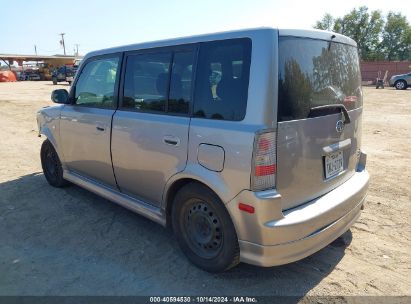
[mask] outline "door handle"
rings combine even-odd
[[[310,115],[311,113],[311,112],[316,110],[331,109],[340,109],[344,117],[344,119],[343,123],[345,124],[349,124],[351,121],[350,116],[346,108],[343,104],[333,104],[329,105],[326,105],[314,107],[313,106],[310,110]]]
[[[99,131],[105,131],[105,128],[98,126],[96,126],[96,129]]]
[[[163,137],[163,142],[168,145],[177,146],[181,145],[180,144],[180,139],[177,137],[169,135],[167,135]]]

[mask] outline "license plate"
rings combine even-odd
[[[342,171],[343,171],[343,151],[338,151],[326,155],[325,158],[325,178],[327,179],[331,177],[336,175]]]

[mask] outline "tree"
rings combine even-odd
[[[362,59],[374,59],[377,57],[377,53],[380,35],[384,25],[384,21],[379,10],[368,13],[368,7],[363,6],[358,9],[353,9],[352,11],[341,18],[334,19],[330,14],[325,14],[322,20],[317,22],[314,28],[323,29],[327,27],[338,33],[345,35],[355,40],[358,44],[359,54]]]
[[[397,13],[389,12],[387,16],[387,20],[382,34],[382,40],[379,46],[379,49],[382,54],[384,54],[384,59],[391,60],[411,60],[411,27],[408,22],[405,16],[401,15],[401,13]]]
[[[315,26],[313,27],[318,29],[332,31],[333,29],[334,23],[334,19],[332,15],[328,13],[326,13],[323,17],[321,21],[317,21]]]
[[[333,31],[347,36],[353,39],[357,42],[360,56],[362,60],[411,60],[411,27],[405,16],[400,13],[389,12],[385,22],[380,11],[373,11],[369,12],[367,7],[363,6],[357,9],[354,9],[349,13],[342,17],[336,18],[327,13],[321,20],[316,22],[314,28]]]

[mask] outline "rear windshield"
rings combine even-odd
[[[361,78],[357,48],[346,44],[306,38],[284,36],[279,38],[279,73],[278,122],[313,117],[311,109],[318,106],[334,104],[343,104],[349,111],[362,106]]]

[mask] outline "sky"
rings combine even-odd
[[[44,0],[0,0],[1,17],[0,22],[0,54],[34,54],[34,45],[36,45],[38,55],[64,54],[59,42],[61,38],[60,33],[65,33],[66,54],[74,54],[75,43],[79,45],[79,53],[83,55],[90,51],[110,47],[141,42],[237,29],[264,26],[287,28],[310,28],[326,13],[339,17],[360,6],[365,5],[371,10],[380,10],[385,15],[391,10],[403,13],[411,23],[411,5],[405,5],[406,1],[393,10],[393,2],[385,0],[342,0],[338,1],[316,0],[301,1],[289,0],[282,1],[256,0],[249,1],[235,0],[133,0],[72,0],[66,1]]]

